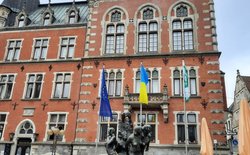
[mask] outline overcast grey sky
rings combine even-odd
[[[214,0],[215,6],[216,19],[218,39],[219,49],[222,53],[220,59],[220,63],[221,69],[225,74],[228,106],[233,102],[234,92],[236,80],[236,70],[239,68],[241,75],[250,76],[250,66],[249,68],[250,60],[250,34],[249,27],[250,23],[249,16],[249,12],[250,0],[241,0],[237,1],[233,0]],[[73,0],[51,0],[52,3],[59,2],[68,2]],[[41,3],[48,3],[48,0],[40,0]],[[0,0],[0,4],[1,2],[4,0]],[[75,0],[78,1],[82,0]]]

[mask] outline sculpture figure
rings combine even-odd
[[[142,128],[142,138],[143,146],[142,151],[143,149],[143,153],[144,155],[144,150],[147,151],[149,150],[149,145],[152,138],[152,133],[151,129],[152,129],[150,125],[144,125]]]
[[[111,127],[110,127],[108,131],[108,135],[105,146],[106,148],[107,154],[110,155],[116,155],[116,149],[117,143],[115,135],[115,129]]]
[[[128,149],[129,155],[143,155],[143,151],[142,148],[143,150],[142,135],[142,128],[140,126],[136,126],[134,129],[134,131],[128,138],[126,142],[126,148]]]

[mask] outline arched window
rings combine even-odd
[[[122,72],[119,70],[106,70],[105,75],[106,82],[107,86],[108,95],[111,96],[121,96],[122,94],[121,95],[122,85]]]
[[[44,17],[43,25],[45,25],[45,26],[50,24],[50,14],[48,13],[46,13]]]
[[[196,71],[194,69],[190,69],[189,73],[190,81],[190,91],[191,95],[197,95],[197,91],[196,76]]]
[[[75,11],[71,11],[70,15],[69,13],[69,18],[68,23],[72,24],[76,22],[76,15]]]
[[[156,69],[147,69],[147,72],[146,70],[148,77],[147,92],[150,93],[159,93],[160,89],[159,91],[160,86],[158,85],[160,85],[159,80],[159,71]],[[139,93],[140,89],[140,72],[139,69],[136,73],[135,78],[135,93]]]
[[[28,121],[24,122],[21,126],[20,131],[19,129],[19,134],[33,134],[34,133],[33,130],[33,125]]]
[[[193,23],[192,19],[188,17],[188,10],[186,6],[181,5],[181,6],[176,9],[176,18],[173,20],[172,25],[172,31],[173,49],[174,51],[183,50],[193,50],[194,48],[193,28]]]
[[[18,27],[22,27],[25,26],[25,16],[23,15],[21,15],[18,20]]]
[[[154,19],[154,11],[150,8],[146,8],[143,12],[143,20],[139,22],[138,29],[138,51],[139,53],[152,52],[157,52],[158,50],[158,24]]]
[[[111,14],[111,22],[106,26],[106,30],[105,47],[105,54],[119,54],[124,52],[124,45],[125,41],[124,39],[125,27],[123,23],[121,21],[121,12],[117,11],[116,11]]]
[[[173,74],[173,78],[174,90],[174,95],[176,96],[180,96],[181,92],[181,86],[180,71],[178,70],[174,70]]]

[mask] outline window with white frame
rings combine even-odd
[[[57,73],[55,76],[54,87],[53,98],[60,99],[69,98],[70,96],[71,79],[71,73]]]
[[[43,18],[43,25],[45,26],[51,24],[51,18],[50,20],[51,16],[50,13],[46,13]]]
[[[14,82],[15,80],[15,75],[9,74],[5,74],[7,75],[0,75],[0,100],[9,99],[10,99],[12,94]]]
[[[182,72],[182,68],[175,68],[172,73],[173,79],[172,77],[173,83],[173,95],[176,96],[182,96],[183,90],[183,81]],[[190,95],[192,96],[196,96],[198,95],[197,86],[198,88],[197,83],[197,72],[195,68],[191,67],[186,68],[188,69],[188,75],[189,81],[188,85],[189,83]]]
[[[117,113],[113,113],[112,115],[112,119],[109,121],[110,118],[108,117],[100,117],[100,134],[99,141],[106,141],[108,132],[108,128],[113,127],[115,130],[116,136],[118,133],[118,123],[119,117],[118,119],[119,115]]]
[[[70,59],[74,57],[75,44],[76,38],[74,37],[65,37],[61,38],[60,50],[59,57],[61,59]]]
[[[34,133],[34,129],[32,124],[28,121],[24,121],[26,122],[23,122],[21,126],[20,125],[19,134],[33,134]]]
[[[7,53],[6,60],[7,61],[17,61],[19,59],[20,53],[21,48],[22,40],[10,40],[8,43]]]
[[[188,112],[187,115],[187,137],[190,145],[191,144],[197,144],[198,142],[198,117],[196,113],[192,112]],[[185,142],[185,123],[186,121],[185,116],[183,112],[180,112],[176,114],[176,128],[177,136],[176,138],[178,142],[178,144],[184,144]]]
[[[181,50],[192,50],[194,49],[194,45],[193,28],[193,20],[189,17],[188,10],[187,6],[181,5],[180,6],[176,8],[176,16],[173,21],[172,24],[172,31],[173,49],[174,51]]]
[[[160,85],[159,74],[159,70],[155,68],[153,69],[151,68],[146,70],[148,77],[147,92],[150,93],[159,93],[160,91]],[[135,81],[135,93],[139,93],[140,89],[140,81],[141,83],[140,78],[141,74],[139,70],[137,72],[136,70]]]
[[[152,130],[152,137],[151,141],[152,143],[156,143],[157,126],[157,122],[158,122],[157,118],[157,114],[155,113],[143,113],[141,117],[140,113],[137,113],[137,122],[136,122],[139,127],[142,122],[142,125],[150,125]]]
[[[23,15],[21,15],[18,20],[18,27],[22,27],[25,26],[25,16]]]
[[[3,113],[0,113],[0,139],[2,139],[5,126],[6,122],[7,114]]]
[[[145,9],[144,8],[142,15],[143,13],[143,17],[142,19],[139,23],[138,28],[138,51],[139,53],[144,52],[157,52],[158,50],[158,24],[156,20],[155,22],[155,14],[153,9],[149,7]]]
[[[52,127],[56,127],[60,130],[64,130],[66,129],[67,119],[67,114],[65,113],[50,113],[48,117],[48,123],[47,130],[52,129]],[[55,136],[53,133],[52,135],[48,135],[47,141],[48,140],[54,140],[54,136]],[[63,135],[57,135],[57,139],[58,141],[62,141],[63,139]]]
[[[27,76],[26,83],[26,89],[24,98],[27,99],[37,99],[41,98],[41,92],[43,81],[43,74],[30,74]]]
[[[46,59],[48,47],[48,40],[47,38],[44,38],[40,39],[35,39],[33,45],[34,47],[33,58],[31,59],[36,60],[42,60]]]
[[[76,21],[76,12],[75,11],[71,11],[68,18],[68,23],[71,24],[75,23]]]
[[[110,96],[121,96],[122,94],[122,87],[123,75],[123,71],[118,69],[113,69],[115,70],[105,70],[105,76],[106,84],[109,97]]]
[[[106,29],[105,47],[105,54],[115,54],[124,53],[125,35],[125,28],[124,24],[122,20],[122,16],[120,11],[116,10],[111,13],[111,18],[109,23],[107,24]]]

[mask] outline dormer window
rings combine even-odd
[[[50,23],[50,14],[48,13],[46,13],[44,17],[44,20],[43,25],[49,25]]]
[[[22,14],[18,20],[18,27],[22,27],[25,26],[25,16],[23,15]]]
[[[70,15],[69,13],[69,18],[68,23],[72,24],[76,22],[76,15],[75,11],[71,11]]]

